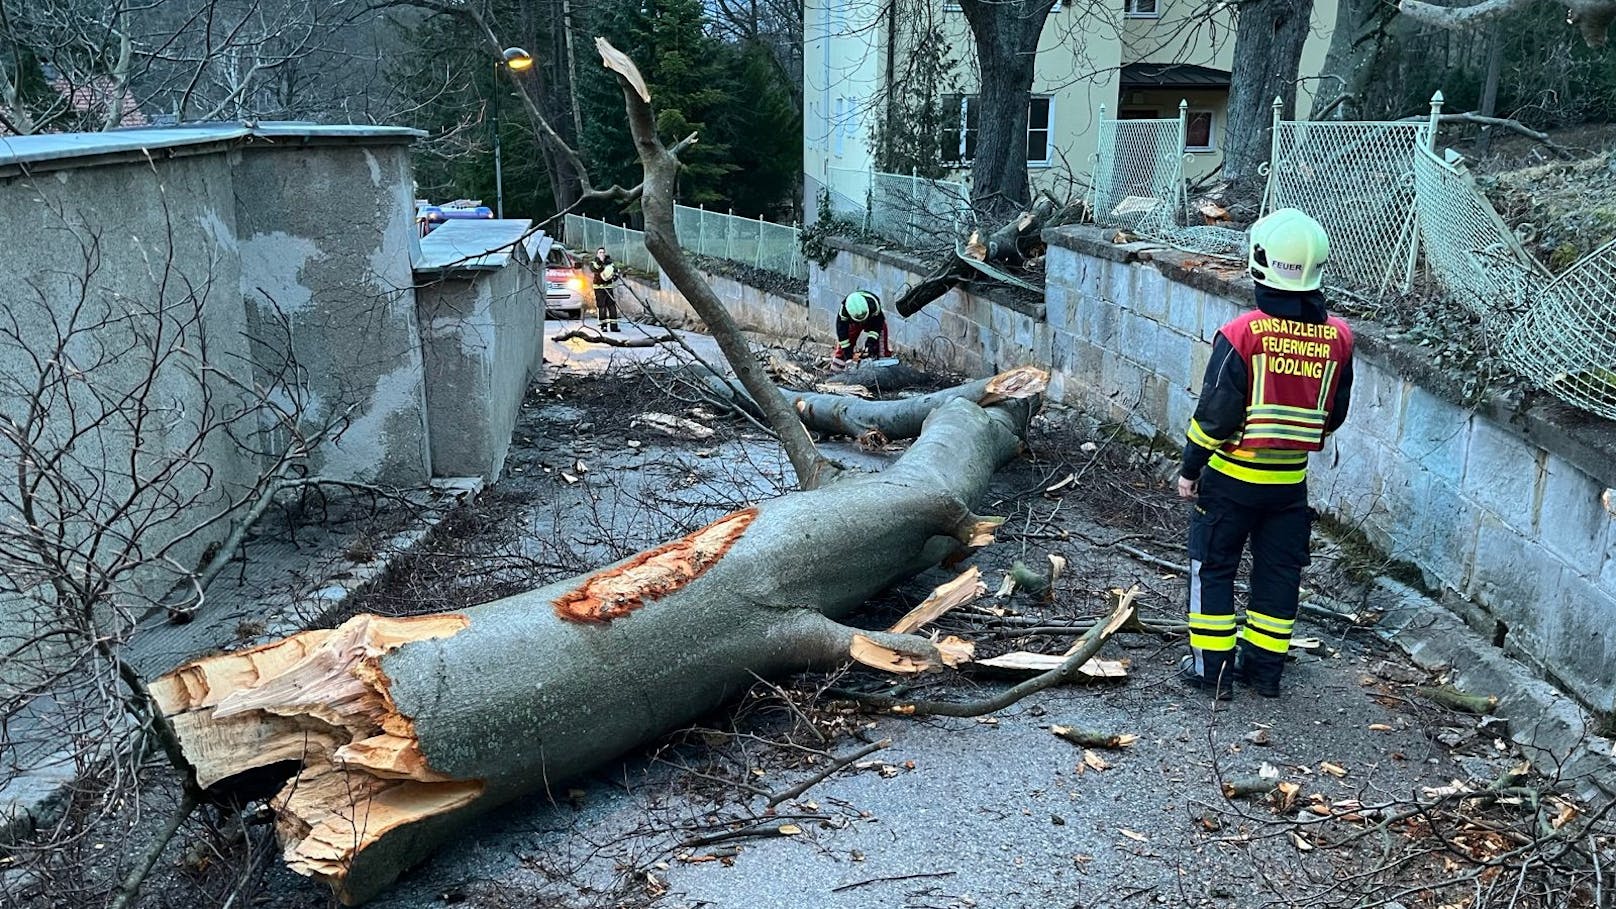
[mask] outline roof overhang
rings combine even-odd
[[[1151,89],[1194,89],[1209,90],[1228,89],[1231,84],[1231,74],[1226,71],[1192,64],[1172,63],[1136,63],[1125,64],[1122,68],[1119,83],[1121,88],[1128,90]]]

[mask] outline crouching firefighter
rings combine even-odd
[[[867,357],[872,358],[891,356],[886,320],[878,296],[867,291],[854,291],[844,299],[838,312],[835,324],[837,343],[834,359],[843,363]]]
[[[1180,665],[1183,681],[1226,699],[1237,679],[1266,697],[1277,697],[1297,610],[1302,568],[1308,564],[1311,519],[1306,482],[1307,459],[1346,418],[1352,380],[1352,334],[1345,321],[1329,315],[1319,286],[1330,243],[1320,223],[1297,209],[1281,209],[1258,221],[1251,230],[1249,260],[1257,308],[1224,325],[1217,333],[1183,454],[1177,493],[1196,502],[1188,543],[1190,574],[1188,624],[1192,653]],[[1233,588],[1242,553],[1248,543],[1253,559],[1244,627],[1237,626]]]

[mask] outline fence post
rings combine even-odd
[[[798,277],[797,271],[799,263],[806,264],[801,248],[801,225],[794,218],[791,235],[792,243],[788,268],[792,279]]]
[[[1174,150],[1173,157],[1176,172],[1174,205],[1178,210],[1174,215],[1174,226],[1177,226],[1177,220],[1182,216],[1187,226],[1190,222],[1186,182],[1183,165],[1186,157],[1188,104],[1187,99],[1180,99],[1177,138],[1177,146]]]
[[[726,250],[725,258],[734,262],[733,247],[733,242],[735,230],[733,208],[730,208],[727,220],[725,222]]]
[[[765,223],[761,218],[756,221],[757,226],[756,231],[757,237],[754,260],[754,267],[761,270],[763,258],[764,238],[764,233]]]
[[[1427,143],[1427,150],[1434,152],[1440,120],[1444,103],[1444,95],[1439,89],[1433,95],[1430,102],[1429,122],[1426,139]]]

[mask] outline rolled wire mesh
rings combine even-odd
[[[1424,123],[1367,121],[1333,122],[1279,122],[1269,174],[1268,209],[1299,208],[1319,221],[1330,235],[1331,255],[1325,274],[1330,285],[1351,289],[1379,291],[1393,285],[1408,289],[1415,238],[1414,154]]]
[[[1616,241],[1609,242],[1526,296],[1530,309],[1512,327],[1503,346],[1513,365],[1539,386],[1573,405],[1609,419],[1616,419]]]
[[[1416,197],[1424,255],[1434,280],[1455,300],[1490,321],[1517,316],[1527,305],[1524,295],[1532,284],[1545,285],[1548,279],[1485,198],[1466,169],[1446,163],[1422,142],[1416,152],[1414,166]],[[1544,279],[1536,282],[1529,280],[1535,275]]]
[[[1191,226],[1183,175],[1183,124],[1180,118],[1160,119],[1100,120],[1098,152],[1094,183],[1094,208],[1096,224],[1121,228],[1190,251],[1214,255],[1234,255],[1245,247],[1244,233],[1215,226]]]

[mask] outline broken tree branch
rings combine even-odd
[[[589,343],[621,348],[651,348],[675,341],[675,336],[671,332],[660,335],[651,335],[635,338],[615,337],[585,326],[581,326],[551,337],[551,340],[558,343],[573,340],[579,340]]]
[[[769,796],[766,803],[771,808],[781,803],[798,797],[814,786],[838,772],[847,766],[877,751],[890,747],[892,743],[891,739],[884,739],[868,745],[844,756],[834,759],[830,765],[815,775],[779,793]]]
[[[1476,112],[1440,114],[1438,118],[1440,123],[1468,123],[1505,129],[1544,145],[1561,158],[1570,160],[1576,157],[1572,152],[1552,139],[1547,133],[1532,129],[1516,120],[1482,115]],[[1421,115],[1402,118],[1403,122],[1428,122],[1428,116]]]
[[[738,380],[763,413],[779,440],[803,489],[815,489],[835,479],[841,470],[818,450],[751,351],[738,324],[696,268],[689,261],[676,238],[674,223],[675,186],[681,164],[675,151],[665,147],[659,138],[643,77],[632,60],[601,37],[595,41],[604,65],[616,74],[623,92],[629,125],[644,173],[643,191],[640,199],[645,220],[645,245],[670,280],[705,323]],[[675,147],[680,149],[695,141],[693,134]]]
[[[976,717],[1003,709],[1034,693],[1071,680],[1079,674],[1080,669],[1133,614],[1138,588],[1133,588],[1117,597],[1117,604],[1104,622],[1093,627],[1079,640],[1059,667],[1016,685],[996,695],[971,702],[927,702],[906,700],[878,695],[862,695],[855,698],[865,705],[901,715],[924,716]]]

